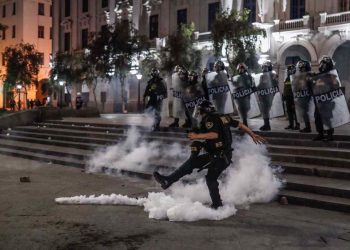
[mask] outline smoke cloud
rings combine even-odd
[[[224,205],[216,211],[207,206],[212,202],[202,173],[198,174],[195,170],[189,178],[194,182],[185,184],[180,181],[174,184],[167,190],[163,192],[151,192],[145,197],[134,198],[118,194],[94,196],[81,196],[57,198],[55,201],[60,204],[101,204],[142,206],[152,219],[167,219],[171,221],[193,221],[206,219],[211,220],[220,220],[232,216],[237,212],[237,208],[248,208],[251,203],[265,203],[273,200],[283,185],[283,181],[278,178],[279,169],[270,168],[270,159],[267,155],[266,145],[255,145],[248,136],[234,138],[234,145],[233,162],[222,175],[220,181],[220,192]],[[146,171],[150,172],[150,166],[155,162],[178,166],[190,156],[189,147],[175,143],[170,145],[166,145],[159,141],[146,142],[136,129],[132,128],[128,133],[127,139],[123,142],[96,153],[89,163],[88,172],[99,172],[102,168],[107,166],[112,169],[117,170]]]

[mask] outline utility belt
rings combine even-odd
[[[200,172],[205,169],[210,167],[210,163],[214,162],[218,160],[224,159],[226,166],[229,166],[232,162],[231,158],[231,154],[233,150],[234,149],[229,149],[231,150],[226,150],[218,151],[214,153],[209,152],[210,161],[211,162],[198,169],[197,173],[198,172]],[[230,157],[229,159],[228,155],[229,153]]]

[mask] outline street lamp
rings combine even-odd
[[[20,112],[21,108],[20,93],[22,86],[21,84],[17,84],[16,89],[17,87],[18,99],[18,109]]]
[[[61,109],[62,109],[63,95],[63,87],[65,83],[65,81],[59,81],[60,89],[60,106],[59,104],[60,108]]]
[[[136,73],[136,77],[138,81],[138,110],[140,113],[141,109],[141,104],[140,89],[140,85],[142,77],[142,74],[138,73],[137,75]]]

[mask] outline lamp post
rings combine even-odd
[[[18,110],[20,111],[21,110],[21,106],[20,93],[22,86],[21,84],[17,84],[16,89],[17,89],[18,97]]]
[[[65,83],[65,81],[59,81],[60,89],[60,99],[59,97],[60,101],[60,105],[59,103],[60,109],[62,109],[63,95],[63,87]]]
[[[138,110],[140,113],[141,109],[141,102],[140,89],[140,85],[142,77],[142,74],[139,73],[137,74],[136,75],[138,82],[138,104],[137,108],[138,106]]]

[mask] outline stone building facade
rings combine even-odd
[[[28,88],[27,99],[38,99],[42,102],[46,95],[42,93],[40,80],[48,78],[50,70],[50,56],[52,52],[52,0],[0,0],[0,23],[8,27],[2,33],[0,39],[0,70],[3,75],[6,71],[6,61],[4,60],[3,53],[8,46],[13,46],[22,42],[27,43],[34,44],[36,49],[42,54],[42,65],[38,76],[39,84],[38,88],[33,85]],[[1,79],[0,84],[0,108],[9,108],[9,98],[15,98],[16,102],[18,101],[18,93],[12,96],[13,92],[4,93],[3,84]],[[24,90],[22,88],[20,96],[20,100],[24,100],[25,98]],[[26,103],[23,102],[22,107],[26,107]]]
[[[211,26],[215,18],[215,13],[220,9],[240,9],[247,8],[251,10],[250,20],[257,26],[266,29],[267,37],[259,41],[259,54],[261,61],[268,59],[273,62],[275,71],[279,74],[281,86],[285,75],[286,64],[294,63],[300,59],[310,60],[314,70],[317,70],[318,62],[323,55],[328,55],[334,58],[340,77],[345,88],[347,99],[350,99],[350,75],[349,64],[347,60],[350,56],[350,0],[220,0],[132,0],[131,3],[136,11],[131,17],[140,34],[148,35],[152,40],[155,48],[159,49],[165,41],[168,35],[174,33],[180,23],[194,23],[197,37],[196,46],[203,51],[203,67],[210,67],[215,60],[210,39]],[[53,53],[67,49],[73,51],[83,49],[84,35],[88,31],[98,31],[106,22],[105,10],[109,12],[109,18],[113,21],[115,14],[114,10],[117,0],[54,0],[53,35]],[[113,79],[110,83],[101,84],[97,94],[99,102],[104,99],[105,112],[120,112],[120,91],[117,80]],[[135,111],[137,100],[139,96],[138,83],[135,75],[129,75],[125,91],[128,97],[129,111]],[[84,86],[72,92],[73,99],[75,91],[82,91],[86,97],[92,99],[88,89]],[[144,76],[141,82],[140,92],[142,93],[148,76]],[[83,12],[83,6],[87,1],[89,6],[87,11]],[[69,15],[64,14],[69,3],[70,9]]]

